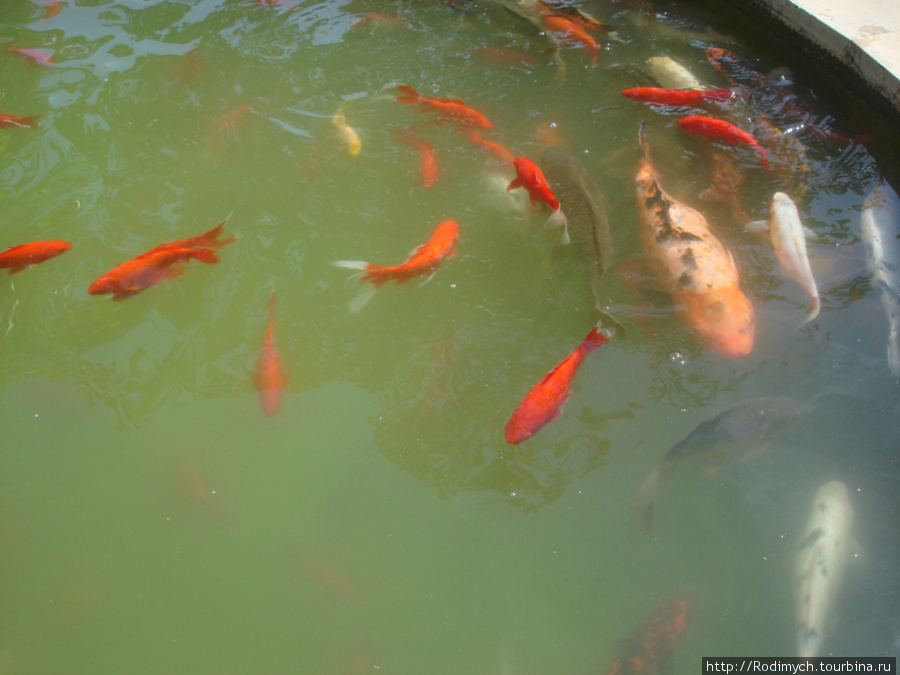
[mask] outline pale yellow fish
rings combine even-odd
[[[810,299],[811,309],[804,323],[812,320],[818,315],[820,308],[820,300],[815,280],[812,274],[807,253],[804,232],[796,205],[789,196],[778,191],[772,198],[769,215],[769,227],[773,248],[782,270],[797,282]]]
[[[686,67],[667,56],[655,56],[648,59],[650,75],[661,87],[671,89],[701,90],[706,89]]]
[[[838,602],[845,569],[852,555],[851,532],[853,511],[845,484],[833,481],[822,486],[817,492],[813,500],[810,518],[799,544],[795,561],[794,582],[796,596],[798,629],[797,657],[814,657],[828,654],[827,643],[834,635]]]
[[[357,156],[360,152],[362,147],[362,143],[359,135],[355,129],[347,124],[344,115],[339,111],[332,116],[332,121],[342,139],[346,145],[348,152],[351,156]]]

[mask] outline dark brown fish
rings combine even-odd
[[[707,473],[713,473],[725,456],[743,453],[741,459],[747,461],[758,458],[765,452],[772,440],[787,431],[810,411],[811,405],[788,398],[770,397],[746,401],[721,409],[697,425],[670,448],[647,478],[631,506],[641,511],[640,530],[645,533],[652,527],[654,500],[660,484],[683,460],[702,456],[707,459]]]
[[[567,218],[572,247],[588,273],[596,308],[602,311],[600,292],[600,283],[605,272],[610,266],[613,249],[608,220],[606,200],[598,187],[582,164],[566,150],[551,146],[546,149],[540,158],[541,169]]]

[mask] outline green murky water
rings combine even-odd
[[[703,56],[706,47],[727,47],[768,72],[786,64],[683,5],[583,2],[583,8],[618,27],[619,40],[604,40],[596,68],[577,45],[563,44],[564,81],[542,35],[505,10],[483,4],[462,12],[440,2],[188,2],[63,0],[54,16],[39,2],[0,5],[0,41],[52,54],[53,64],[39,67],[16,53],[0,53],[0,113],[41,116],[39,128],[0,128],[0,248],[43,239],[66,239],[72,251],[0,281],[0,673],[605,673],[621,641],[667,599],[689,598],[693,615],[675,650],[675,673],[699,672],[701,655],[791,654],[795,645],[790,564],[814,492],[825,480],[842,479],[851,490],[861,554],[848,571],[832,652],[867,655],[896,653],[898,544],[897,385],[885,361],[886,319],[868,279],[858,233],[861,202],[895,167],[879,166],[865,147],[793,128],[805,155],[788,164],[802,219],[819,237],[809,247],[823,302],[822,315],[798,330],[806,312],[803,292],[780,272],[767,242],[745,232],[725,205],[698,199],[710,183],[710,142],[678,132],[678,112],[653,109],[619,95],[625,87],[649,85],[646,58],[668,53],[713,87],[730,85]],[[705,212],[734,252],[757,315],[757,345],[747,358],[729,361],[699,346],[648,281],[629,285],[617,267],[604,278],[604,303],[617,310],[628,331],[585,359],[560,417],[519,447],[504,442],[504,424],[530,387],[577,346],[597,320],[579,264],[542,225],[547,215],[503,188],[511,177],[453,129],[394,101],[390,86],[403,82],[430,96],[458,96],[493,120],[492,139],[537,160],[547,123],[586,167],[608,199],[616,264],[640,259],[635,185],[638,122],[643,119],[665,188]],[[654,530],[641,536],[630,501],[665,449],[699,421],[724,405],[772,394],[819,400],[810,420],[779,440],[757,462],[727,462],[712,478],[686,462],[661,489]],[[187,273],[120,303],[86,293],[97,276],[158,244],[203,233],[228,216],[225,233],[238,237],[215,266],[193,262]],[[398,263],[448,217],[461,225],[457,251],[428,284],[387,285],[356,315],[346,309],[359,288],[334,259]],[[290,382],[277,417],[264,417],[252,382],[274,289],[276,338]],[[816,96],[814,72],[794,71],[780,89],[818,124],[846,135],[871,133],[843,103]],[[763,218],[771,193],[785,186],[746,148],[720,146],[745,173],[741,204],[751,218]],[[417,156],[394,135],[413,124],[434,147],[442,176],[433,189],[420,188]],[[339,107],[363,143],[351,157],[331,121]],[[527,55],[526,63],[500,65],[467,50],[501,47]],[[372,12],[403,18],[354,24]]]

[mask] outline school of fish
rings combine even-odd
[[[607,277],[615,274],[615,254],[607,203],[600,188],[583,164],[555,140],[533,158],[506,146],[487,113],[459,98],[426,97],[410,84],[386,84],[405,124],[392,139],[417,155],[417,185],[432,191],[441,179],[440,154],[451,150],[423,138],[418,131],[424,124],[445,125],[509,174],[498,174],[506,192],[523,189],[533,210],[549,209],[548,225],[561,228],[560,245],[573,253],[587,276],[596,321],[579,345],[528,389],[529,376],[517,374],[508,398],[512,411],[502,435],[506,443],[517,447],[562,416],[564,405],[577,391],[576,376],[583,367],[599,378],[597,365],[584,366],[588,354],[614,340],[626,319],[605,314]],[[649,115],[673,108],[685,111],[674,127],[707,140],[688,139],[672,129],[667,139],[703,152],[715,146],[713,184],[705,197],[727,202],[738,226],[769,231],[772,257],[806,296],[806,314],[798,327],[819,318],[822,305],[806,242],[811,232],[801,224],[803,190],[799,186],[801,148],[769,122],[760,118],[749,131],[732,110],[746,110],[746,89],[767,90],[769,82],[757,68],[726,49],[707,47],[705,56],[730,86],[708,86],[668,55],[651,56],[644,68],[657,87],[638,82],[620,93],[631,102],[648,104]],[[643,257],[673,313],[698,344],[724,360],[745,358],[753,352],[758,334],[753,295],[742,275],[743,265],[728,242],[738,237],[730,223],[711,220],[674,186],[678,167],[655,166],[643,116],[635,128],[633,172],[637,218],[629,223],[618,217],[614,227],[637,233]],[[796,653],[800,656],[821,656],[833,636],[850,549],[853,509],[846,486],[833,480],[816,492],[809,521],[797,543],[793,579],[797,622]],[[737,402],[704,418],[662,454],[634,497],[641,532],[650,531],[660,491],[685,460],[705,459],[710,474],[724,458],[754,459],[809,415],[811,404],[779,396]],[[861,207],[860,238],[865,247],[868,273],[888,320],[886,365],[900,379],[900,199],[888,184],[875,188]],[[119,263],[87,285],[87,293],[124,301],[186,274],[194,261],[214,266],[237,236],[222,237],[227,219],[203,234],[160,244]],[[363,290],[348,306],[355,313],[389,280],[399,286],[419,277],[424,284],[455,256],[461,236],[457,220],[429,214],[410,226],[410,239],[420,243],[402,262],[385,266],[362,260],[335,260],[333,266],[357,271]],[[587,69],[598,68],[606,40],[615,39],[615,28],[567,4],[535,1],[503,5],[554,43],[550,58],[565,72],[559,49],[569,46],[587,53]],[[675,645],[687,627],[691,601],[681,598],[664,603],[622,643],[608,674],[667,672],[671,667]],[[265,417],[277,416],[291,383],[275,340],[275,290],[271,291],[259,357],[252,377]],[[14,274],[58,257],[74,247],[66,240],[46,240],[14,245],[0,253],[0,267]],[[739,192],[748,174],[771,171],[784,185],[764,206],[768,219],[747,224]],[[258,111],[250,102],[215,117],[204,141],[209,153],[236,138],[238,128]],[[363,137],[352,123],[353,105],[346,102],[326,117],[350,158],[365,152]],[[467,53],[515,67],[539,62],[536,57],[509,50],[472,50]],[[54,67],[53,53],[7,44],[4,52],[31,66]],[[401,16],[373,12],[352,25],[373,30],[380,24],[413,31],[417,25]],[[0,128],[38,129],[41,116],[0,114]],[[189,70],[205,67],[192,49]],[[62,7],[51,2],[46,15],[54,16]],[[835,142],[853,142],[838,134],[829,135]]]

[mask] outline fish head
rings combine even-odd
[[[753,305],[737,286],[723,289],[715,293],[695,294],[688,298],[685,311],[688,325],[692,326],[706,346],[728,358],[739,358],[748,355],[753,349],[755,333],[755,322]]]

